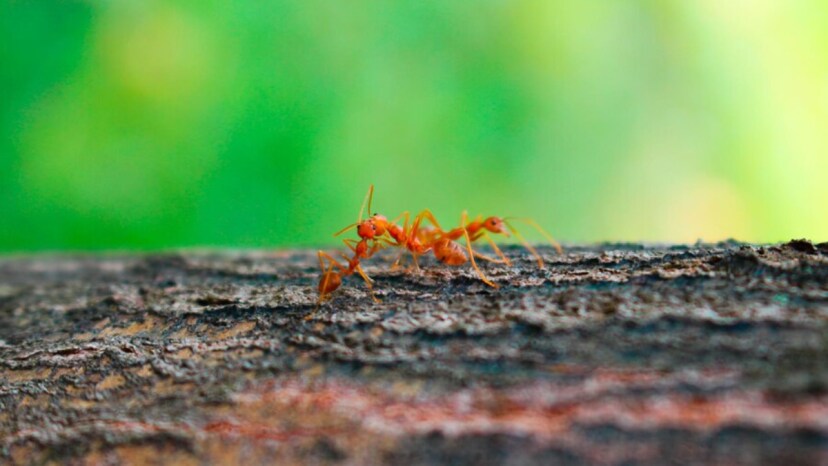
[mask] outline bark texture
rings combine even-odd
[[[0,463],[157,464],[672,464],[828,464],[828,245],[799,240],[775,247],[728,243],[664,247],[622,243],[568,248],[563,256],[541,248],[548,265],[542,270],[521,248],[506,248],[514,264],[483,266],[500,288],[486,287],[468,267],[447,268],[426,259],[421,273],[389,270],[394,255],[376,257],[366,268],[383,303],[374,304],[358,277],[348,277],[334,299],[315,311],[318,267],[314,251],[16,257],[0,260]]]

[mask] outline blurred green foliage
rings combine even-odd
[[[534,217],[558,237],[570,241],[619,240],[695,241],[727,238],[770,242],[795,237],[828,239],[828,3],[821,1],[502,1],[222,1],[162,2],[150,1],[1,2],[0,15],[0,250],[159,248],[186,246],[280,247],[334,243],[333,231],[354,221],[369,183],[376,184],[375,209],[389,215],[430,207],[445,224],[457,223],[461,212]]]

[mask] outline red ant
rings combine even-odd
[[[369,258],[384,244],[378,240],[388,230],[390,234],[393,229],[387,226],[388,222],[383,216],[375,214],[368,220],[362,221],[366,201],[370,210],[373,191],[372,184],[361,207],[357,222],[336,233],[337,236],[357,226],[361,240],[345,239],[344,243],[355,255],[350,259],[342,253],[341,256],[349,263],[347,267],[342,266],[336,259],[323,251],[318,251],[320,267],[323,271],[318,287],[319,295],[319,304],[329,299],[334,291],[338,289],[341,284],[342,278],[356,272],[362,277],[370,291],[375,302],[380,302],[373,293],[372,281],[363,270],[359,264],[360,260]],[[369,248],[368,242],[373,240],[374,244]],[[328,268],[325,267],[324,260],[328,260]],[[334,271],[335,267],[339,271]]]
[[[356,272],[362,277],[371,293],[373,299],[377,302],[380,302],[373,294],[372,281],[365,273],[362,269],[359,263],[360,259],[369,257],[375,253],[380,244],[375,244],[373,248],[368,249],[367,241],[364,240],[357,243],[355,247],[349,246],[354,253],[354,257],[350,259],[344,254],[340,254],[348,263],[347,267],[343,267],[334,257],[323,251],[318,251],[318,256],[321,270],[323,270],[318,286],[320,304],[330,299],[332,293],[338,289],[341,284],[343,277],[351,275]],[[326,268],[323,261],[328,260],[328,267]],[[335,267],[339,271],[334,271]]]
[[[511,264],[510,260],[505,256],[488,233],[500,234],[509,237],[511,231],[520,241],[536,258],[540,268],[544,267],[543,259],[537,251],[510,222],[510,220],[522,221],[532,226],[551,243],[559,255],[563,253],[562,249],[559,243],[536,222],[529,218],[502,218],[495,216],[491,216],[484,219],[479,215],[474,221],[466,223],[466,211],[461,215],[461,226],[445,232],[442,230],[431,212],[427,210],[422,213],[436,226],[437,230],[428,234],[435,238],[443,238],[455,240],[468,235],[473,243],[484,237],[501,260],[494,260],[481,254],[477,256],[490,261]]]
[[[473,240],[468,230],[463,226],[451,231],[454,236],[444,233],[436,219],[427,208],[417,216],[411,229],[409,240],[416,245],[423,245],[418,249],[408,248],[412,253],[416,265],[417,254],[431,250],[438,261],[451,266],[460,266],[470,261],[474,269],[483,282],[490,286],[497,288],[499,286],[487,278],[476,264],[475,256],[491,261],[496,261],[473,250],[471,244]],[[427,219],[434,225],[434,229],[421,229],[420,224],[423,219]],[[462,246],[455,241],[461,237],[465,237],[466,243],[466,252]],[[461,215],[461,225],[466,224],[466,212]]]

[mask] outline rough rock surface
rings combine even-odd
[[[467,268],[446,268],[426,259],[421,273],[388,270],[394,255],[380,256],[367,267],[383,303],[374,304],[359,278],[348,277],[333,301],[316,309],[317,262],[314,251],[51,256],[0,258],[0,463],[168,464],[584,464],[828,464],[828,245],[799,240],[775,247],[728,243],[665,247],[619,244],[567,248],[564,256],[542,248],[547,265],[543,270],[520,248],[506,248],[513,265],[486,264],[485,271],[500,287],[488,288]]]

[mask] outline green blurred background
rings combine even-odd
[[[433,1],[71,1],[12,1],[0,5],[0,251],[103,249],[154,249],[185,246],[278,247],[335,244],[332,232],[354,221],[369,183],[376,184],[375,210],[388,214],[430,207],[445,224],[457,223],[461,211],[533,217],[564,241],[629,240],[682,241],[736,239],[765,242],[800,237],[828,240],[828,1],[505,1],[501,0]]]

